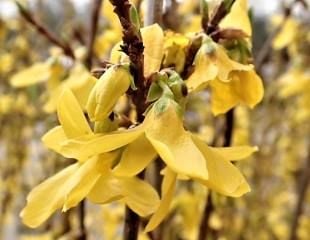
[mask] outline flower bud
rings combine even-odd
[[[88,113],[91,121],[101,121],[107,118],[112,111],[119,98],[127,91],[131,83],[132,78],[129,71],[125,67],[117,65],[119,66],[114,66],[108,69],[100,78],[96,83],[89,96],[86,107]]]

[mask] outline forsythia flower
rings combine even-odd
[[[133,176],[139,173],[155,159],[158,154],[168,166],[164,179],[169,178],[169,184],[164,181],[163,185],[168,187],[163,187],[161,205],[151,219],[145,231],[149,231],[157,226],[162,220],[167,213],[172,198],[175,180],[177,175],[194,179],[214,190],[228,196],[238,197],[249,191],[250,189],[246,181],[234,165],[229,161],[242,159],[252,154],[257,148],[246,147],[224,148],[212,148],[207,146],[203,141],[184,129],[182,121],[177,111],[176,102],[170,99],[160,99],[148,113],[143,123],[135,128],[117,131],[92,137],[87,136],[74,139],[69,139],[63,146],[58,149],[58,152],[66,157],[86,159],[107,152],[115,150],[121,147],[126,147],[122,155],[119,163],[112,171],[116,176],[125,177]]]
[[[125,67],[121,66],[112,66],[104,73],[96,83],[89,95],[86,107],[90,118],[93,121],[98,121],[106,119],[112,111],[116,103],[119,99],[128,89],[131,83],[132,78],[129,72]]]
[[[27,199],[27,205],[20,214],[25,224],[31,227],[36,227],[46,220],[53,212],[60,208],[64,211],[75,206],[86,197],[96,203],[106,203],[111,201],[120,200],[124,202],[134,211],[142,216],[146,216],[155,211],[159,203],[158,196],[155,190],[145,182],[134,177],[127,177],[119,178],[114,176],[111,172],[111,166],[120,154],[117,150],[113,152],[106,153],[83,159],[79,158],[77,163],[71,165],[52,177],[42,183],[31,191]],[[80,106],[76,99],[70,90],[65,90],[60,99],[57,110],[59,119],[61,126],[56,127],[48,132],[43,138],[44,144],[57,152],[66,141],[84,136],[95,136],[88,124],[86,119]]]
[[[148,100],[152,102],[146,112],[143,122],[127,129],[119,129],[109,132],[93,132],[84,115],[81,105],[70,90],[63,91],[57,106],[58,119],[61,125],[54,128],[43,137],[43,141],[46,146],[65,157],[76,159],[78,162],[70,166],[41,184],[30,193],[27,204],[21,214],[25,223],[33,227],[37,226],[47,219],[55,210],[61,208],[65,211],[75,206],[86,197],[93,202],[101,204],[119,200],[124,202],[134,211],[143,217],[153,213],[145,229],[145,233],[152,230],[167,216],[173,197],[177,179],[187,180],[192,179],[217,192],[227,196],[238,197],[250,191],[250,187],[238,169],[230,162],[243,159],[251,155],[258,148],[245,146],[222,148],[209,147],[204,141],[183,127],[183,112],[185,108],[185,97],[187,90],[183,81],[176,72],[167,69],[158,73],[164,58],[165,40],[163,31],[157,24],[141,29],[144,47],[144,75],[147,79],[151,74],[158,78],[151,82],[155,92]],[[208,40],[201,48],[196,57],[196,70],[186,83],[194,90],[210,85],[214,96],[213,111],[219,113],[226,111],[241,101],[253,107],[260,99],[262,94],[262,86],[251,65],[241,64],[230,59],[224,48]],[[130,73],[121,66],[113,66],[95,83],[88,98],[86,108],[91,121],[95,121],[95,125],[107,119],[119,97],[125,93],[130,84]],[[160,202],[156,192],[149,184],[135,177],[159,156],[166,165],[162,185]],[[226,103],[219,107],[218,101]],[[254,81],[254,90],[250,88]],[[105,127],[97,129],[110,129]],[[222,94],[218,94],[221,88]]]
[[[259,102],[260,102],[263,96],[263,88],[262,81],[255,71],[253,65],[249,65],[241,64],[229,58],[228,55],[223,47],[206,38],[205,42],[197,53],[195,61],[195,70],[186,82],[190,91],[197,91],[203,89],[208,86],[210,86],[212,94],[212,110],[215,115],[227,112],[230,109],[241,103],[253,107]]]
[[[47,60],[48,61],[37,63],[23,70],[12,76],[10,82],[12,86],[18,88],[25,87],[45,82],[46,83],[47,93],[45,94],[48,98],[46,103],[44,105],[44,111],[50,113],[55,111],[58,100],[59,97],[65,88],[70,88],[77,97],[78,95],[78,100],[83,108],[85,107],[87,100],[89,94],[96,82],[95,78],[91,76],[85,67],[80,63],[75,63],[73,67],[68,72],[68,77],[64,78],[66,75],[66,71],[64,67],[57,58],[52,57]]]

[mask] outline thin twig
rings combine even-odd
[[[269,56],[272,43],[274,39],[283,28],[286,22],[289,17],[289,15],[286,15],[279,26],[270,34],[264,43],[262,47],[259,51],[256,58],[255,64],[256,70],[260,73],[261,73],[263,65],[268,56]]]
[[[75,58],[74,53],[69,44],[65,42],[66,41],[60,39],[53,33],[42,23],[37,20],[29,11],[18,2],[15,2],[20,13],[23,18],[29,23],[43,36],[50,42],[63,50],[64,54],[73,59]]]
[[[214,206],[212,200],[212,193],[210,190],[207,197],[207,199],[203,213],[202,219],[200,223],[198,240],[206,240],[208,235],[210,231],[209,222],[209,220],[214,209]]]
[[[95,39],[97,32],[99,19],[102,2],[102,0],[93,0],[93,2],[91,18],[90,28],[89,39],[87,43],[87,50],[86,61],[86,65],[88,69],[91,69],[92,65],[93,58],[94,52],[93,46],[94,46]]]
[[[230,5],[228,8],[223,0],[216,9],[209,22],[206,26],[206,24],[202,24],[203,28],[204,26],[204,31],[208,34],[212,34],[213,32],[218,30],[220,22],[221,22],[230,11],[235,1],[236,0],[232,0]]]
[[[299,225],[301,215],[302,215],[306,197],[307,190],[309,186],[310,182],[310,152],[307,158],[300,180],[299,184],[299,188],[297,196],[297,200],[294,212],[293,217],[290,234],[290,240],[297,240],[297,232]]]

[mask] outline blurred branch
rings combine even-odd
[[[259,51],[257,55],[255,63],[256,69],[259,73],[261,73],[263,65],[268,56],[269,56],[272,45],[272,43],[274,39],[283,28],[286,22],[290,15],[290,11],[289,14],[286,14],[280,25],[271,33],[264,43],[262,47]]]
[[[23,6],[18,2],[17,1],[15,2],[20,13],[23,18],[29,23],[43,36],[50,42],[63,50],[64,54],[73,59],[75,58],[74,53],[69,44],[62,40],[61,40],[44,25],[40,22]]]
[[[178,9],[180,3],[176,0],[170,0],[170,5],[166,6],[165,13],[164,11],[162,22],[163,20],[163,25],[164,27],[172,30],[178,32],[180,31],[180,27],[182,18],[182,16],[175,10]],[[165,1],[168,2],[168,0]]]
[[[299,187],[297,195],[297,200],[294,212],[293,217],[291,228],[290,236],[289,240],[297,240],[297,232],[299,225],[299,220],[303,212],[303,209],[305,202],[307,190],[309,186],[310,182],[310,153],[309,153],[304,167],[302,168],[303,170],[302,174],[300,178]]]
[[[152,25],[153,23],[157,23],[160,25],[162,24],[163,16],[162,11],[163,13],[163,0],[147,0],[147,10],[145,16],[145,20],[144,22],[145,26]]]
[[[93,50],[96,35],[97,33],[99,19],[101,6],[102,4],[102,0],[93,0],[93,2],[91,18],[90,28],[89,39],[87,43],[87,48],[86,65],[88,69],[91,69],[92,65],[92,63],[94,52],[94,48]]]
[[[210,227],[209,224],[210,218],[215,209],[215,207],[212,200],[212,191],[209,191],[206,201],[204,210],[202,218],[201,218],[199,230],[198,240],[203,240],[208,239],[209,232],[210,233],[214,233]],[[229,110],[225,115],[225,119],[224,134],[223,132],[224,138],[223,147],[229,147],[231,144],[233,135],[234,121],[234,109]],[[215,143],[217,142],[216,140],[217,136],[215,136],[215,138],[213,142]],[[211,238],[214,239],[216,238]]]
[[[303,0],[294,0],[289,6],[289,7],[284,8],[284,17],[282,21],[278,27],[271,33],[264,43],[262,47],[259,51],[255,62],[256,69],[260,74],[265,61],[270,54],[271,52],[272,43],[274,39],[283,28],[287,20],[288,19],[289,19],[292,14],[292,10],[295,4],[300,3],[301,3],[304,8],[307,9],[309,8],[308,4]]]
[[[212,200],[212,192],[210,191],[209,190],[205,206],[203,213],[202,219],[200,223],[199,229],[199,233],[198,240],[206,240],[208,235],[210,231],[209,222],[211,215],[214,210],[214,206]]]

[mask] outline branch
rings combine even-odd
[[[142,38],[140,31],[137,27],[131,20],[130,12],[132,6],[128,0],[109,0],[114,7],[114,12],[117,14],[123,29],[123,38],[122,36],[123,43],[121,47],[122,51],[127,54],[130,60],[130,71],[134,78],[135,86],[136,84],[137,90],[135,91],[131,91],[128,93],[136,107],[137,114],[137,118],[138,122],[142,122],[144,118],[143,114],[145,111],[147,106],[146,103],[146,82],[144,76],[144,48]],[[136,240],[138,236],[140,221],[139,216],[126,206],[123,240]],[[145,178],[144,177],[144,171],[137,176],[141,179]]]
[[[130,60],[130,70],[135,80],[135,84],[138,89],[137,91],[132,91],[130,94],[134,103],[136,107],[138,118],[137,116],[139,122],[142,122],[144,118],[143,114],[147,106],[146,103],[146,82],[144,76],[144,54],[143,56],[144,48],[143,43],[140,31],[131,21],[130,16],[130,11],[131,5],[128,0],[110,0],[110,1],[114,7],[114,11],[118,16],[123,29],[123,44],[121,47],[122,51],[127,54]]]
[[[213,32],[218,30],[219,26],[220,23],[229,12],[235,1],[236,0],[232,0],[230,6],[229,4],[229,8],[225,2],[226,1],[223,1],[219,4],[209,22],[207,25],[203,24],[202,25],[204,28],[204,32],[205,30],[206,34],[212,34]]]
[[[63,50],[64,54],[73,59],[75,59],[74,53],[69,44],[61,40],[44,25],[41,23],[36,19],[35,19],[33,15],[18,2],[15,2],[18,9],[22,17],[29,23],[43,36],[50,42]]]
[[[91,69],[92,65],[93,56],[94,52],[93,48],[97,32],[98,24],[100,13],[101,6],[102,4],[102,0],[93,0],[92,12],[91,17],[90,29],[89,38],[87,45],[87,46],[86,65],[88,69]]]
[[[215,209],[214,205],[212,201],[212,196],[211,198],[212,193],[213,192],[209,191],[206,201],[204,210],[202,218],[200,222],[199,233],[198,240],[203,240],[207,239],[209,233],[214,233],[210,227],[209,226],[209,221],[212,214]],[[234,109],[231,110],[225,114],[225,117],[226,121],[225,121],[224,138],[223,147],[229,147],[231,144],[232,139],[233,135],[234,119]],[[214,139],[214,143],[217,143],[216,139]]]
[[[299,189],[297,197],[297,200],[294,212],[290,235],[290,240],[297,240],[297,232],[299,225],[299,220],[301,215],[302,215],[306,197],[306,193],[310,183],[310,152],[309,155],[306,161],[300,180],[299,185]]]
[[[212,200],[212,193],[213,192],[209,191],[206,202],[202,218],[200,224],[199,231],[198,240],[203,240],[207,239],[208,234],[210,231],[209,222],[211,215],[214,210],[214,206]]]

